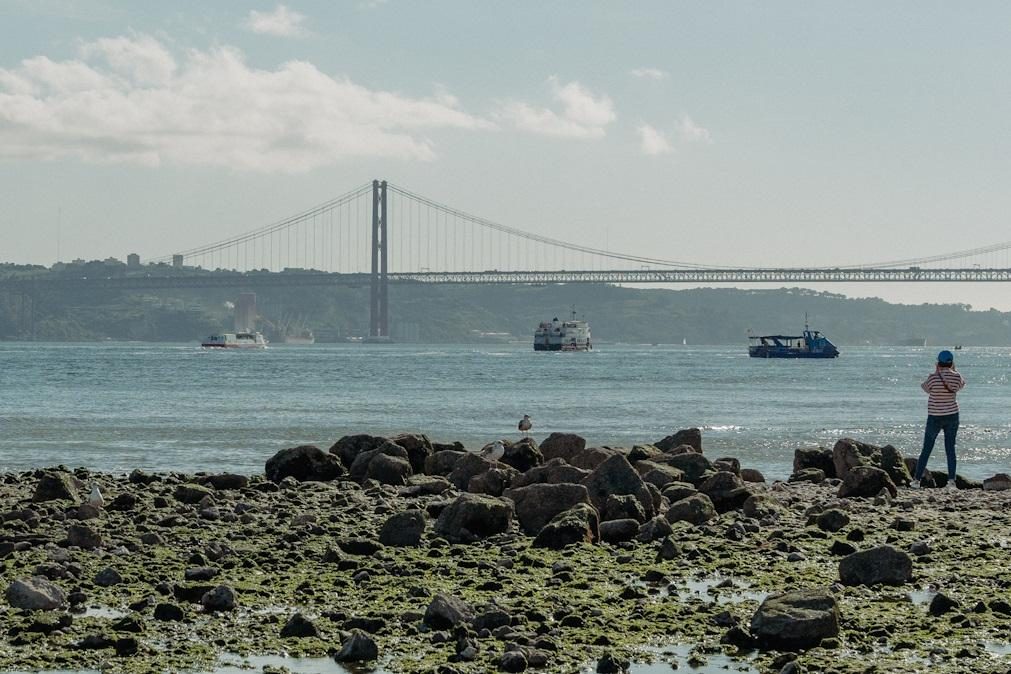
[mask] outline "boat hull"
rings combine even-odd
[[[838,352],[812,352],[788,350],[764,349],[760,348],[749,348],[749,356],[753,358],[805,359],[825,359],[838,357]]]

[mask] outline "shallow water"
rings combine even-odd
[[[265,459],[278,450],[302,442],[328,446],[344,434],[419,431],[438,441],[459,440],[474,448],[498,437],[517,438],[516,422],[525,412],[533,417],[535,439],[554,431],[580,432],[592,444],[628,445],[658,440],[679,427],[702,426],[706,453],[713,457],[733,455],[772,478],[786,478],[797,446],[830,445],[843,435],[879,444],[892,443],[907,457],[919,454],[926,400],[918,385],[931,369],[935,349],[847,347],[839,359],[828,361],[779,361],[747,358],[745,347],[664,347],[601,345],[592,353],[535,353],[526,345],[458,346],[354,344],[274,347],[261,351],[204,350],[193,344],[102,343],[98,344],[0,343],[0,471],[59,464],[115,471],[160,470],[262,472]],[[969,348],[959,352],[958,365],[970,384],[961,396],[960,473],[979,479],[1009,468],[1011,458],[1011,348]],[[945,452],[938,445],[929,465],[942,470]]]

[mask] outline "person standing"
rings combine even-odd
[[[924,473],[937,436],[942,430],[944,435],[944,444],[947,461],[948,480],[945,489],[955,489],[956,465],[955,445],[959,422],[959,406],[956,398],[958,392],[966,386],[965,378],[955,369],[953,353],[943,349],[938,355],[935,370],[920,386],[928,395],[928,413],[922,450],[918,459],[912,487],[918,487]]]

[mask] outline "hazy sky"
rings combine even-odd
[[[160,256],[272,222],[380,177],[498,222],[562,239],[654,257],[745,265],[840,265],[934,254],[1011,240],[1011,2],[869,2],[405,2],[398,0],[255,2],[114,2],[110,0],[0,0],[0,260],[49,264],[56,259],[57,214],[62,211],[61,257]],[[1011,310],[1011,286],[954,285],[832,286],[824,289],[901,301],[956,301]]]

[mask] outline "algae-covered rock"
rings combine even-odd
[[[33,610],[54,610],[64,607],[66,600],[66,593],[59,587],[44,577],[32,577],[15,579],[8,587],[5,594],[6,600],[10,606],[16,609]]]
[[[584,543],[592,543],[599,539],[599,518],[596,510],[589,504],[581,503],[555,516],[549,523],[544,526],[534,539],[532,546],[538,548],[561,549],[569,545]]]
[[[426,609],[423,619],[425,624],[434,629],[448,629],[464,623],[469,623],[474,620],[474,611],[470,604],[458,597],[445,593],[438,593],[433,598]]]
[[[582,484],[536,484],[507,490],[503,495],[514,502],[516,515],[522,529],[529,535],[535,535],[558,514],[580,503],[590,504],[588,491]]]
[[[581,483],[586,487],[591,502],[599,513],[603,511],[607,503],[608,497],[612,495],[633,495],[642,507],[646,518],[650,518],[654,515],[653,497],[639,475],[624,456],[615,454],[599,465]]]
[[[771,595],[764,600],[752,618],[750,626],[752,633],[762,646],[784,649],[804,649],[818,645],[822,639],[839,636],[839,608],[835,598],[827,589],[813,589]]]
[[[696,525],[700,525],[718,516],[717,512],[709,496],[700,493],[681,499],[672,504],[665,515],[669,523],[684,521]]]
[[[55,500],[66,500],[76,502],[80,500],[80,494],[73,476],[62,471],[45,471],[39,476],[39,480],[32,498],[32,502],[43,502]]]
[[[412,547],[420,545],[426,526],[425,514],[418,510],[409,510],[404,512],[395,514],[388,518],[380,531],[379,542],[384,545],[399,547]]]
[[[888,491],[894,498],[897,494],[897,488],[885,471],[879,468],[865,465],[860,465],[848,470],[838,491],[838,497],[874,497],[884,489]]]
[[[912,559],[910,555],[889,545],[885,545],[854,553],[843,558],[838,566],[841,582],[846,585],[865,585],[869,586],[878,584],[897,585],[909,582],[912,578]]]
[[[508,529],[512,520],[513,510],[513,502],[493,497],[473,494],[462,494],[440,513],[435,525],[435,531],[452,542],[471,542],[504,532]]]
[[[345,473],[339,458],[312,445],[303,445],[281,450],[266,462],[265,471],[267,478],[272,482],[278,483],[287,477],[291,477],[301,482],[308,481],[330,481],[336,479]]]

